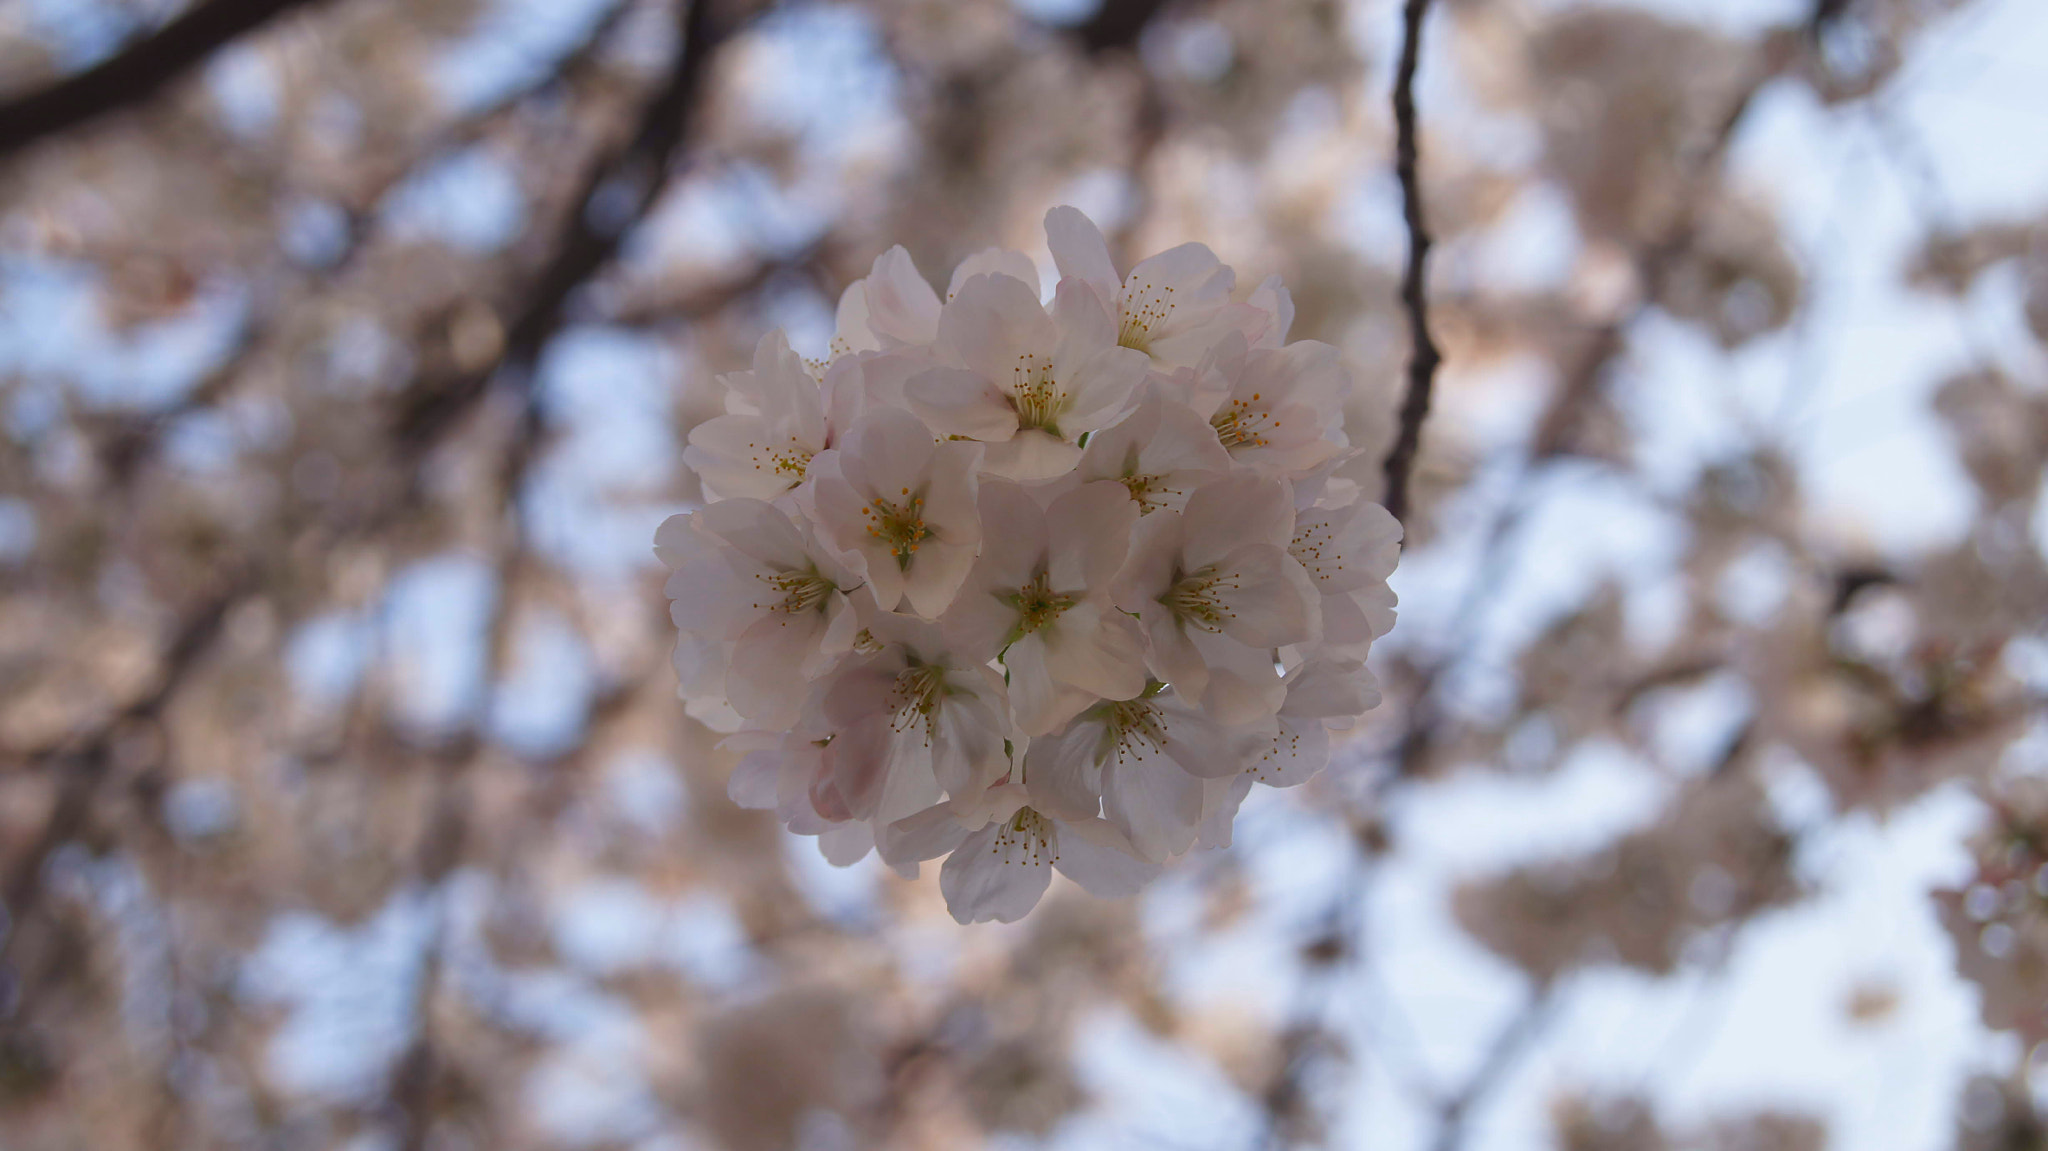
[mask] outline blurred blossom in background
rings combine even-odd
[[[820,355],[839,290],[897,242],[931,275],[992,244],[1050,263],[1039,221],[1069,202],[1099,223],[1122,261],[1199,239],[1251,284],[1279,272],[1299,306],[1293,334],[1341,347],[1359,384],[1349,404],[1392,420],[1409,351],[1391,94],[1404,14],[1391,0],[0,0],[0,1149],[1284,1148],[2015,1151],[2048,1146],[2048,235],[2048,8],[2029,0],[1441,0],[1427,6],[1418,84],[1433,326],[1446,356],[1416,470],[1396,628],[1372,652],[1387,698],[1311,786],[1252,796],[1229,848],[1192,857],[1135,900],[1096,901],[1062,880],[1022,923],[956,927],[930,867],[908,882],[870,858],[845,870],[724,794],[733,759],[678,703],[653,529],[702,495],[679,450],[770,327]]]

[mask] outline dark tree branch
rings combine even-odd
[[[1470,1115],[1510,1074],[1533,1041],[1539,1037],[1549,1017],[1553,1001],[1553,990],[1546,984],[1536,988],[1528,1001],[1500,1031],[1478,1065],[1464,1084],[1441,1104],[1437,1134],[1432,1144],[1434,1151],[1457,1151],[1462,1148]]]
[[[1114,51],[1135,51],[1146,26],[1166,5],[1167,0],[1103,0],[1102,4],[1089,19],[1073,28],[1072,33],[1084,51],[1092,56]]]
[[[0,156],[8,155],[46,136],[58,133],[119,108],[143,101],[224,46],[287,11],[307,4],[313,0],[206,0],[104,62],[0,105]]]
[[[546,343],[561,326],[569,296],[614,258],[627,233],[651,206],[681,150],[710,56],[733,31],[733,23],[716,19],[708,0],[688,0],[681,16],[682,44],[661,88],[646,105],[633,137],[615,154],[594,165],[569,203],[569,215],[553,252],[508,328],[502,353],[495,363],[411,393],[398,415],[396,433],[408,445],[434,440],[483,394],[494,374],[507,367],[517,373],[531,366]]]
[[[1409,485],[1424,423],[1429,412],[1435,374],[1442,358],[1428,324],[1426,270],[1431,239],[1425,224],[1419,173],[1418,125],[1413,90],[1419,60],[1421,31],[1431,0],[1405,0],[1404,33],[1393,96],[1397,132],[1396,167],[1402,192],[1404,217],[1409,239],[1409,254],[1401,294],[1408,317],[1413,346],[1396,441],[1385,461],[1386,490],[1383,503],[1395,517],[1405,523],[1409,501]]]

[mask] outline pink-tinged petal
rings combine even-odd
[[[943,351],[959,365],[980,373],[998,387],[1009,391],[1022,370],[1048,364],[1057,340],[1057,332],[1033,290],[1007,275],[983,275],[968,279],[945,307],[939,322],[939,341]]]
[[[1295,717],[1282,715],[1279,732],[1268,749],[1249,766],[1247,771],[1256,781],[1275,787],[1293,787],[1305,782],[1321,771],[1328,763],[1330,748],[1328,731],[1321,719]]]
[[[1105,306],[1112,306],[1119,293],[1119,282],[1103,235],[1093,222],[1076,208],[1059,205],[1048,212],[1044,224],[1051,253],[1061,276],[1086,282],[1098,293]]]
[[[1190,848],[1203,813],[1203,780],[1191,775],[1169,757],[1142,739],[1133,739],[1103,772],[1103,809],[1108,820],[1129,837],[1137,853],[1149,862],[1161,862]]]
[[[780,801],[779,789],[784,755],[778,750],[755,750],[741,757],[728,780],[727,795],[738,807],[751,810],[774,810]]]
[[[974,586],[1012,592],[1030,581],[1048,563],[1048,516],[1029,492],[1016,484],[998,479],[981,483],[977,510],[984,526],[983,545],[973,579]]]
[[[1249,340],[1264,329],[1270,318],[1247,304],[1225,302],[1204,308],[1179,310],[1168,331],[1154,334],[1146,350],[1159,365],[1199,368],[1210,351],[1227,339]]]
[[[1140,458],[1141,470],[1146,474],[1201,472],[1223,473],[1230,469],[1230,458],[1207,421],[1183,406],[1162,404],[1157,432],[1142,447]]]
[[[1219,606],[1223,633],[1248,646],[1267,649],[1313,640],[1320,630],[1320,598],[1305,570],[1282,549],[1261,542],[1242,546],[1214,561],[1213,568],[1218,574],[1210,594]]]
[[[802,571],[812,565],[801,531],[785,511],[764,500],[736,498],[708,504],[696,513],[701,530],[724,541],[731,547],[772,571]]]
[[[1056,289],[1051,312],[1058,335],[1053,357],[1056,378],[1064,381],[1089,358],[1117,346],[1118,329],[1115,315],[1104,305],[1102,296],[1090,285],[1079,279],[1063,278]]]
[[[1285,344],[1287,335],[1293,324],[1295,310],[1291,295],[1278,273],[1270,276],[1253,291],[1248,301],[1252,308],[1265,315],[1267,321],[1257,333],[1246,333],[1256,346],[1279,347]]]
[[[951,803],[932,806],[905,818],[880,826],[875,837],[878,853],[884,861],[892,866],[929,860],[954,851],[971,831],[956,815]]]
[[[800,356],[792,350],[780,329],[765,334],[755,350],[752,371],[724,377],[734,396],[781,433],[814,451],[821,446],[824,431],[822,397],[819,385]]]
[[[993,921],[1014,922],[1033,909],[1050,884],[1052,845],[1035,832],[1041,822],[1050,833],[1050,822],[1034,814],[1025,820],[1028,827],[1020,832],[1008,822],[993,823],[966,838],[941,867],[940,885],[950,913],[962,924]]]
[[[1362,591],[1322,596],[1320,607],[1322,624],[1318,647],[1342,653],[1352,658],[1363,658],[1375,636],[1370,619],[1360,605],[1359,598]]]
[[[878,257],[864,283],[869,325],[887,347],[897,344],[928,344],[935,338],[939,321],[940,302],[936,294],[918,271],[906,250],[898,244]]]
[[[1003,776],[1009,766],[1002,744],[1011,729],[1007,717],[990,699],[956,696],[946,699],[936,711],[936,733],[931,742],[936,783],[949,795],[973,795]],[[957,676],[951,681],[956,687],[960,681]]]
[[[685,565],[673,572],[663,590],[670,600],[670,618],[682,633],[728,642],[735,640],[759,614],[752,608],[759,585],[742,578],[714,555]]]
[[[1052,678],[1046,666],[1044,643],[1037,632],[1011,643],[1004,657],[1004,665],[1009,673],[1008,694],[1018,729],[1026,735],[1035,737],[1051,731],[1092,702],[1084,697],[1072,700]]]
[[[874,814],[887,782],[895,734],[888,714],[872,712],[862,719],[835,731],[822,756],[821,769],[811,789],[814,808],[827,819],[868,818]]]
[[[1032,804],[1044,812],[1067,819],[1091,818],[1099,812],[1106,730],[1099,720],[1081,717],[1057,734],[1032,739],[1025,758],[1025,777]]]
[[[1144,355],[1131,349],[1111,346],[1103,348],[1078,361],[1071,371],[1057,374],[1066,396],[1058,421],[1062,434],[1071,437],[1109,425],[1129,409],[1133,396],[1146,379],[1150,364]]]
[[[1224,555],[1254,541],[1285,548],[1293,538],[1294,511],[1291,490],[1283,480],[1239,473],[1204,485],[1190,496],[1184,511],[1185,533],[1183,552],[1189,571],[1219,562]]]
[[[1352,598],[1366,618],[1373,638],[1387,634],[1396,622],[1397,595],[1386,584],[1372,584],[1352,594]]]
[[[1174,686],[1176,690],[1191,699],[1200,699],[1208,683],[1208,666],[1187,628],[1161,605],[1154,603],[1140,618],[1149,642],[1146,654],[1147,664],[1157,678]]]
[[[904,383],[904,397],[909,406],[935,434],[956,435],[987,441],[1005,441],[1017,432],[1017,415],[1008,395],[977,372],[961,368],[938,367],[925,370]]]
[[[938,778],[935,743],[928,742],[921,724],[908,732],[896,732],[889,743],[881,789],[874,809],[868,817],[882,823],[893,822],[941,801],[944,797],[944,789]]]
[[[861,657],[840,671],[831,679],[822,699],[822,717],[833,730],[851,727],[891,707],[897,674],[904,665],[900,656],[885,652],[880,655]]]
[[[1035,298],[1040,290],[1037,266],[1030,258],[1017,251],[993,247],[969,256],[957,266],[951,279],[947,297],[949,301],[955,297],[967,280],[979,275],[1004,275],[1016,279],[1027,287]]]
[[[817,651],[828,621],[822,612],[810,611],[797,615],[774,612],[753,622],[737,639],[728,663],[727,695],[734,708],[751,721],[769,727],[787,726],[795,722],[802,699],[795,687],[807,681],[802,668]]]
[[[951,603],[940,621],[949,646],[964,658],[984,661],[996,657],[1017,619],[1017,611],[999,598],[996,591],[971,574]]]
[[[1158,705],[1154,714],[1165,736],[1164,753],[1189,774],[1204,779],[1225,778],[1236,774],[1243,769],[1254,748],[1272,728],[1270,720],[1261,726],[1237,728],[1202,709],[1192,708],[1176,702]]]
[[[1038,633],[1045,646],[1046,667],[1055,682],[1100,698],[1117,700],[1133,698],[1145,689],[1146,677],[1143,634],[1136,621],[1100,600],[1089,600],[1071,607],[1050,627]]]
[[[828,826],[818,834],[819,849],[824,858],[835,867],[848,867],[865,857],[875,844],[872,828],[866,822],[848,822]]]
[[[1010,782],[1006,776],[1003,782],[990,785],[977,794],[969,794],[950,798],[948,805],[957,821],[970,832],[981,829],[991,822],[1010,820],[1021,809],[1031,805],[1029,792],[1019,783]]]
[[[989,473],[1021,482],[1038,482],[1058,477],[1070,471],[1081,455],[1081,449],[1043,431],[1027,428],[1006,440],[987,444],[981,467]]]
[[[1128,556],[1131,533],[1140,515],[1125,486],[1110,480],[1085,484],[1056,498],[1042,516],[1049,538],[1048,573],[1052,588],[1059,591],[1106,590]]]
[[[723,704],[726,645],[718,640],[685,634],[680,635],[672,654],[672,665],[677,675],[679,684],[678,694],[687,699],[714,699]],[[736,721],[740,718],[735,713],[732,718]]]
[[[916,491],[922,484],[937,447],[933,435],[924,424],[908,412],[884,408],[870,411],[850,433],[839,463],[844,474],[856,489],[865,489],[864,494],[893,500]]]
[[[1258,659],[1228,664],[1212,660],[1208,665],[1208,675],[1201,697],[1203,708],[1221,724],[1242,725],[1270,719],[1284,703],[1285,692],[1278,676],[1272,672],[1269,654],[1254,649],[1240,648],[1256,655]]]
[[[1136,264],[1125,282],[1124,300],[1127,315],[1133,303],[1157,299],[1168,310],[1165,324],[1172,325],[1183,310],[1225,304],[1234,285],[1234,273],[1205,245],[1191,241],[1150,257]]]
[[[927,525],[942,542],[975,546],[982,538],[978,508],[978,472],[985,445],[962,441],[951,441],[934,446],[927,481],[923,489],[924,515]]]
[[[954,601],[975,559],[973,544],[957,545],[928,540],[920,546],[908,567],[902,570],[902,594],[916,613],[928,620],[939,620]]]
[[[865,280],[852,283],[842,293],[835,312],[835,333],[830,350],[831,355],[838,356],[876,350],[881,347],[881,340],[872,329]]]
[[[1266,403],[1304,405],[1314,413],[1320,426],[1339,422],[1342,399],[1349,390],[1350,379],[1336,347],[1316,341],[1302,340],[1281,348],[1255,348],[1249,352],[1233,393],[1241,399],[1258,392]]]
[[[1112,596],[1117,607],[1147,620],[1165,613],[1156,599],[1169,590],[1176,565],[1179,561],[1183,537],[1182,515],[1171,512],[1159,512],[1140,519],[1132,533],[1129,554],[1124,566],[1112,582]]]
[[[832,596],[826,611],[828,623],[819,642],[817,655],[801,669],[806,680],[814,678],[831,662],[851,650],[860,626],[859,612],[855,609],[851,600],[845,595]]]
[[[1357,716],[1378,706],[1380,694],[1374,674],[1360,662],[1311,659],[1291,671],[1286,678],[1287,696],[1280,713],[1283,718],[1307,719],[1346,718]]]
[[[827,370],[823,386],[826,394],[829,437],[842,437],[867,410],[884,407],[901,408],[907,406],[904,391],[907,380],[937,365],[924,349],[900,349],[887,352],[870,351],[839,357]]]
[[[691,429],[682,457],[684,464],[696,473],[709,492],[721,498],[745,497],[768,498],[781,494],[802,481],[811,454],[809,449],[780,433],[761,417],[750,415],[723,415],[703,422]]]
[[[692,554],[700,546],[693,538],[695,533],[690,513],[670,515],[658,526],[655,538],[654,549],[657,556],[668,567],[673,570],[680,566],[688,555]]]
[[[1243,801],[1251,789],[1253,781],[1248,775],[1241,774],[1232,778],[1205,780],[1204,816],[1197,835],[1196,846],[1205,850],[1226,848],[1231,845],[1234,820]]]
[[[1061,821],[1057,825],[1058,853],[1054,867],[1093,896],[1106,899],[1123,898],[1136,894],[1160,875],[1161,865],[1137,858],[1128,840],[1109,823],[1098,819]]]

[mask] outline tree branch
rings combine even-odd
[[[143,101],[230,42],[274,18],[312,0],[211,0],[197,5],[106,61],[0,105],[0,158],[47,136],[59,133],[111,111]]]
[[[712,54],[734,29],[734,22],[714,19],[710,0],[688,0],[680,18],[682,43],[661,89],[646,105],[633,138],[614,155],[592,166],[570,203],[570,215],[546,267],[538,274],[521,310],[508,326],[504,348],[496,363],[411,393],[398,413],[396,435],[408,444],[433,440],[483,394],[492,376],[502,367],[528,368],[561,324],[569,295],[614,258],[627,233],[651,206],[687,135],[691,114]],[[619,193],[624,203],[604,206],[603,217],[593,210],[595,199]]]
[[[1426,267],[1431,240],[1425,225],[1419,175],[1418,125],[1413,90],[1419,59],[1421,31],[1431,0],[1406,0],[1404,11],[1404,38],[1393,95],[1397,131],[1396,168],[1402,192],[1404,219],[1409,239],[1409,253],[1401,294],[1408,316],[1413,347],[1396,441],[1385,461],[1386,488],[1383,503],[1395,517],[1405,523],[1409,501],[1409,486],[1423,424],[1429,412],[1435,374],[1442,357],[1430,331],[1427,312]]]
[[[1549,1017],[1553,1002],[1552,987],[1545,985],[1534,989],[1529,1000],[1504,1026],[1465,1083],[1440,1105],[1438,1133],[1432,1143],[1433,1151],[1457,1151],[1462,1146],[1471,1114],[1505,1079],[1528,1048],[1540,1035]]]

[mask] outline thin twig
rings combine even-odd
[[[104,62],[0,105],[0,156],[8,155],[44,137],[55,134],[125,106],[140,103],[232,41],[288,11],[308,4],[311,0],[212,0],[199,4]]]
[[[1434,1151],[1457,1151],[1462,1146],[1471,1114],[1502,1082],[1514,1068],[1531,1043],[1540,1036],[1549,1017],[1554,1000],[1551,985],[1545,984],[1534,989],[1529,1000],[1502,1029],[1465,1083],[1441,1104],[1437,1134],[1432,1144]]]
[[[1393,95],[1397,131],[1396,168],[1402,192],[1404,219],[1410,244],[1401,295],[1408,317],[1413,346],[1396,442],[1383,464],[1386,478],[1385,506],[1398,519],[1405,522],[1409,500],[1409,482],[1419,448],[1422,427],[1430,408],[1434,377],[1442,358],[1429,328],[1426,289],[1426,269],[1431,240],[1425,224],[1419,175],[1418,125],[1413,90],[1419,59],[1422,28],[1431,0],[1406,0],[1404,11],[1404,38]]]

